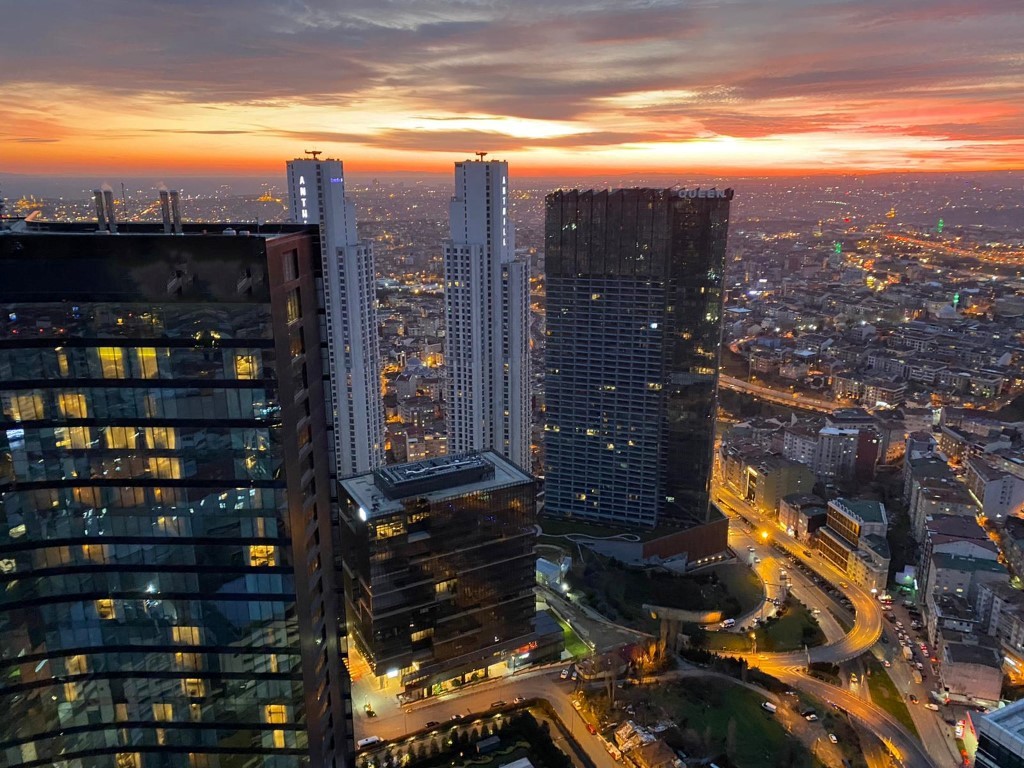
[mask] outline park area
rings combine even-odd
[[[732,653],[769,652],[786,652],[819,645],[824,642],[825,636],[817,621],[802,603],[791,597],[784,604],[784,610],[781,616],[770,619],[754,631],[754,638],[747,632],[732,633],[726,632],[715,632],[707,634],[705,647],[710,651]]]
[[[740,616],[756,608],[763,597],[763,587],[759,578],[748,567],[738,564],[723,564],[704,569],[694,574],[681,575],[652,568],[633,567],[582,549],[583,561],[566,577],[572,591],[583,595],[590,606],[611,620],[648,632],[656,631],[658,625],[641,606],[647,604],[692,611],[721,611],[724,618]]]
[[[868,674],[867,679],[870,694],[874,703],[888,712],[917,737],[917,730],[910,713],[906,702],[885,670],[879,662],[869,655],[867,659]]]
[[[651,704],[660,708],[677,726],[677,733],[672,735],[681,743],[669,745],[683,749],[689,755],[699,755],[713,758],[724,753],[734,765],[744,768],[773,768],[777,766],[810,767],[816,763],[803,745],[790,737],[776,719],[760,707],[765,698],[757,692],[719,678],[707,679],[693,678],[673,685],[653,688],[651,692]]]

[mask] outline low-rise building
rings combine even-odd
[[[993,520],[998,520],[1020,508],[1024,501],[1024,479],[997,467],[981,456],[969,456],[965,463],[965,484],[979,507],[982,515]]]
[[[806,540],[827,522],[827,510],[825,501],[814,494],[790,494],[780,499],[779,514],[779,523],[790,535],[802,541]]]
[[[957,699],[993,706],[1000,700],[1003,678],[1002,665],[997,643],[990,638],[973,635],[965,635],[952,631],[941,633],[939,639],[940,681],[943,692]]]
[[[817,531],[816,544],[823,558],[845,574],[852,580],[868,589],[884,590],[888,580],[889,550],[886,540],[887,517],[884,505],[880,501],[839,498],[828,501],[826,525]]]

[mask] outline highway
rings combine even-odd
[[[763,400],[774,403],[807,410],[830,413],[841,407],[840,403],[805,396],[799,393],[777,390],[720,373],[719,378],[719,386],[726,389],[754,395]]]
[[[823,699],[833,701],[886,743],[906,767],[921,768],[942,765],[957,765],[950,758],[945,744],[927,742],[938,759],[924,749],[921,743],[887,712],[848,690],[810,677],[805,672],[807,662],[841,663],[855,658],[872,648],[882,635],[884,621],[880,604],[869,592],[847,581],[847,577],[817,556],[808,557],[804,554],[805,546],[778,528],[774,521],[765,521],[744,501],[716,482],[714,486],[714,496],[724,512],[734,518],[742,517],[755,524],[760,521],[761,529],[770,533],[768,543],[758,533],[754,538],[760,541],[754,545],[763,569],[778,557],[772,544],[780,545],[791,557],[800,561],[840,590],[853,603],[855,614],[853,629],[835,641],[834,627],[825,633],[830,642],[807,651],[747,654],[746,658],[750,664],[798,689]],[[828,598],[815,586],[798,596],[810,607],[818,607],[823,613],[830,608]],[[807,592],[818,592],[817,603]],[[737,524],[737,532],[744,527]]]

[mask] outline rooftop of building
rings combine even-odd
[[[959,594],[935,591],[933,597],[939,616],[946,619],[972,622],[976,620],[977,616],[973,607],[967,599]]]
[[[1024,740],[1024,700],[1020,700],[1005,707],[986,714],[979,719],[979,725],[986,730],[993,727],[1011,734],[1016,739]]]
[[[173,237],[192,236],[232,236],[273,238],[297,233],[315,231],[317,225],[281,222],[274,223],[246,222],[195,222],[181,223],[182,234],[166,233],[163,222],[130,222],[116,221],[118,231],[114,234],[98,230],[98,223],[94,221],[72,222],[26,221],[24,227],[3,232],[8,236],[57,235],[94,235],[98,237],[153,236]]]
[[[1002,659],[997,649],[990,644],[982,642],[990,638],[975,638],[975,636],[961,635],[957,633],[951,633],[955,637],[961,637],[969,640],[969,642],[944,641],[945,656],[949,662],[961,664],[973,664],[1001,669]]]
[[[389,466],[382,469],[343,479],[339,483],[368,518],[394,513],[403,509],[405,500],[414,497],[433,502],[453,497],[494,490],[510,485],[532,483],[533,478],[505,459],[492,451],[479,453],[456,454]]]
[[[860,538],[860,543],[865,549],[869,549],[879,557],[886,560],[891,559],[891,549],[886,537],[875,534],[870,534]]]
[[[1006,568],[996,560],[957,555],[946,553],[933,553],[932,558],[933,565],[937,568],[969,572],[1006,572]]]
[[[825,501],[816,495],[810,494],[793,493],[784,496],[782,500],[790,506],[800,508],[801,510],[805,507],[817,507],[823,509],[825,508]]]
[[[926,520],[925,526],[928,533],[934,536],[940,535],[963,539],[990,541],[984,528],[978,524],[976,518],[962,515],[934,514]]]
[[[841,497],[828,502],[829,504],[845,513],[856,517],[864,523],[887,523],[884,505],[877,500],[859,499],[849,499]]]

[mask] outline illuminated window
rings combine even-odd
[[[288,723],[288,708],[282,704],[269,704],[264,706],[264,719],[265,723],[273,725],[280,725]],[[285,748],[285,732],[282,730],[272,730],[273,746],[276,748]]]
[[[136,449],[136,430],[132,427],[107,427],[104,435],[107,449]]]
[[[90,447],[91,441],[91,428],[87,427],[55,427],[54,431],[55,443],[57,448],[66,449],[85,449]]]
[[[175,652],[175,663],[178,669],[185,670],[195,671],[200,669],[200,663],[199,654],[182,652]]]
[[[411,634],[410,638],[412,642],[416,642],[427,639],[433,636],[434,632],[434,628],[429,628],[422,630],[418,631]]]
[[[66,668],[68,675],[86,674],[88,671],[88,665],[86,657],[81,654],[68,657],[65,661]]]
[[[115,721],[122,722],[128,720],[127,703],[117,703],[115,706]]]
[[[177,626],[172,628],[172,641],[179,644],[199,645],[200,641],[200,637],[199,628],[194,626]]]
[[[117,618],[116,612],[116,608],[114,600],[110,598],[103,598],[95,600],[95,607],[99,618],[105,620],[112,620]]]
[[[128,752],[119,753],[117,752],[115,764],[116,768],[141,768],[141,757],[140,753]]]
[[[156,703],[152,705],[153,716],[156,721],[167,722],[173,720],[173,705],[168,703]]]
[[[103,544],[88,543],[81,545],[83,559],[98,563],[106,563],[108,554],[107,546]]]
[[[210,768],[209,755],[202,753],[189,753],[189,768]]]
[[[67,377],[69,374],[69,365],[66,351],[60,348],[56,349],[56,357],[58,365],[58,369],[60,377]]]
[[[182,680],[182,690],[184,695],[189,697],[196,698],[205,696],[205,685],[203,680],[199,678],[186,678]]]
[[[79,695],[78,684],[74,682],[68,682],[63,684],[63,691],[64,699],[69,702],[73,702],[77,700]]]
[[[255,355],[250,354],[235,354],[235,375],[237,379],[244,380],[253,380],[257,378],[257,367]]]
[[[148,471],[151,476],[162,479],[181,479],[181,459],[170,457],[149,457],[147,461]]]
[[[172,450],[177,449],[177,436],[176,429],[172,427],[153,427],[151,428],[144,428],[143,432],[147,446],[152,449],[163,449]]]
[[[67,392],[58,394],[58,403],[62,417],[70,419],[83,419],[88,417],[88,409],[86,399],[82,393]]]
[[[249,565],[253,567],[271,567],[276,565],[276,547],[272,545],[250,545],[249,550]]]
[[[138,348],[134,350],[136,359],[138,377],[148,379],[158,378],[159,374],[157,358],[157,352],[155,348]]]
[[[123,350],[117,347],[101,347],[97,349],[103,377],[110,379],[121,379],[126,377]]]
[[[43,409],[43,401],[41,395],[32,392],[32,394],[14,395],[9,399],[10,405],[8,411],[14,421],[36,420],[44,418]]]
[[[298,289],[293,289],[288,292],[286,302],[286,318],[288,323],[296,322],[301,316],[301,304]]]

